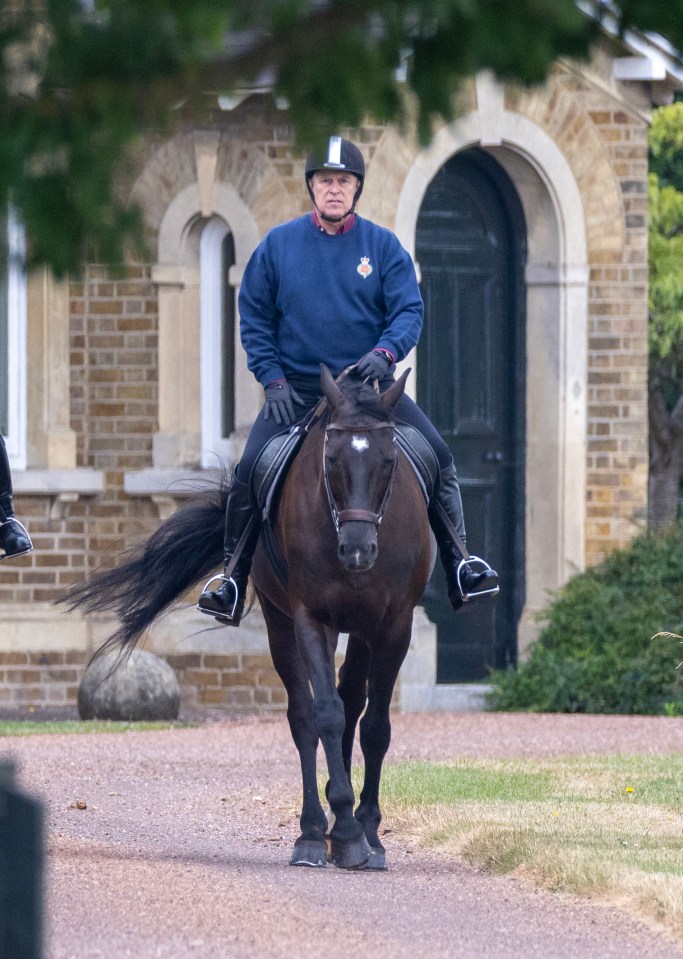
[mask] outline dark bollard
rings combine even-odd
[[[0,762],[0,959],[42,959],[43,917],[42,906],[43,842],[43,808],[39,802],[21,793],[14,783],[14,766],[8,762]]]

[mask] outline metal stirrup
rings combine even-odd
[[[484,572],[493,571],[490,565],[480,557],[470,554],[468,559],[463,558],[458,565],[456,574],[458,586],[464,603],[472,599],[491,595],[495,595],[499,593],[499,585],[485,590],[471,592],[467,593],[463,586],[462,577],[463,571],[467,568],[474,572]],[[480,564],[481,569],[477,570],[472,570],[472,563]]]
[[[209,587],[213,582],[220,581],[224,583],[230,584],[234,587],[235,597],[231,611],[226,613],[217,612],[213,610],[206,609],[197,603],[196,607],[200,612],[217,617],[222,617],[231,620],[235,618],[235,613],[239,599],[239,592],[236,581],[231,577],[227,577],[221,574],[218,574],[211,577],[206,583],[201,592],[203,594],[209,591]]]

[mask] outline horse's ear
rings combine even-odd
[[[337,385],[328,367],[322,362],[320,366],[321,372],[321,384],[323,392],[330,404],[335,405],[343,398],[343,394]]]
[[[381,399],[385,406],[392,410],[404,392],[407,379],[411,371],[409,367],[392,386],[381,394]]]

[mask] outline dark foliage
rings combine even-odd
[[[677,668],[683,659],[683,642],[674,636],[655,635],[664,632],[683,634],[683,528],[678,527],[661,536],[640,536],[626,549],[614,552],[600,565],[573,577],[556,597],[547,612],[546,622],[525,663],[516,671],[494,674],[491,707],[496,710],[630,714],[683,714],[683,667]]]

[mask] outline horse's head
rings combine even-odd
[[[377,532],[389,499],[397,463],[397,448],[395,443],[393,409],[404,391],[408,370],[385,393],[379,394],[369,385],[357,379],[348,378],[339,384],[333,378],[327,367],[321,366],[321,379],[323,391],[329,404],[330,412],[325,436],[324,475],[329,504],[338,535],[338,556],[346,570],[359,572],[371,569],[377,557]]]

